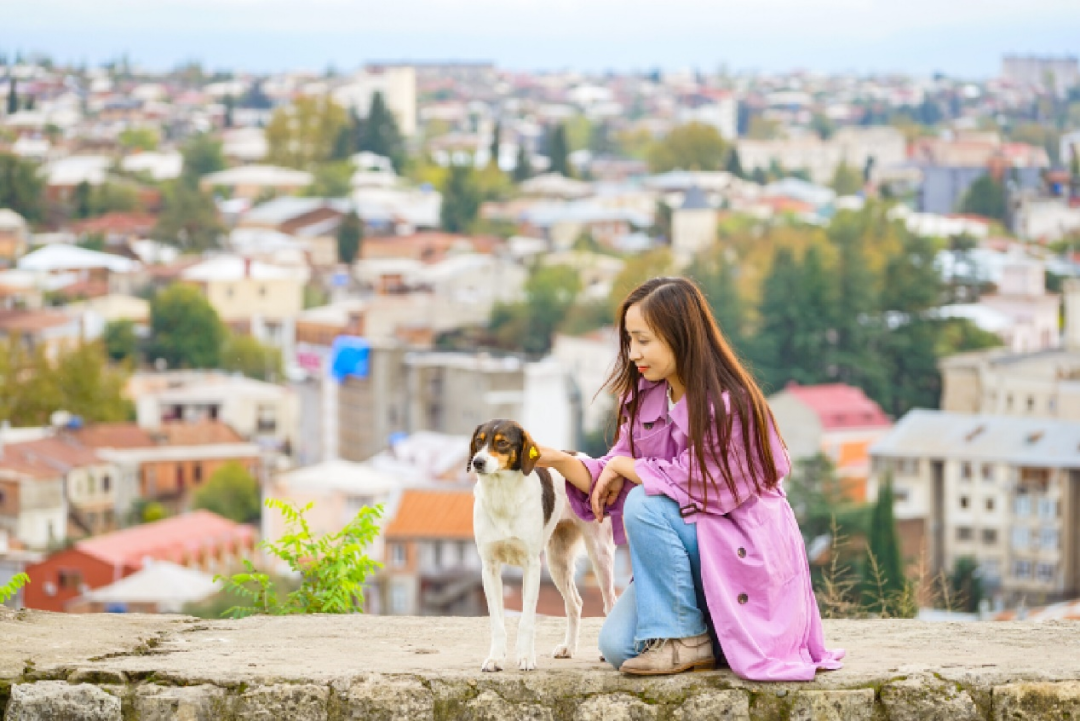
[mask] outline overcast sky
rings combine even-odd
[[[488,60],[511,69],[644,70],[652,67],[747,70],[902,71],[920,75],[936,71],[967,77],[996,76],[1003,53],[1080,54],[1080,0],[615,0],[232,0],[0,0],[0,52],[43,51],[62,61],[95,63],[127,53],[137,64],[163,69],[194,58],[208,67],[270,71],[294,68],[322,70],[331,64],[343,71],[374,60]]]

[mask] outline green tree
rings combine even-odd
[[[489,150],[489,165],[494,165],[497,169],[499,159],[501,144],[501,122],[497,121],[494,126],[492,134],[492,138]]]
[[[674,261],[670,250],[665,247],[648,251],[627,259],[622,269],[613,281],[608,300],[612,318],[615,318],[622,301],[632,290],[645,281],[654,277],[668,275],[674,271]]]
[[[519,148],[516,163],[512,174],[512,178],[515,183],[520,183],[532,177],[533,173],[526,142],[523,138],[519,142]]]
[[[844,196],[853,195],[863,189],[863,179],[861,173],[847,164],[845,160],[836,167],[831,184],[832,189],[840,196]]]
[[[549,171],[560,174],[566,177],[574,177],[569,160],[569,154],[570,150],[567,137],[565,124],[557,124],[548,132],[547,143],[547,152],[549,159]]]
[[[451,165],[442,192],[441,222],[444,230],[453,233],[466,233],[478,217],[481,200],[481,193],[472,167],[467,165]]]
[[[320,98],[303,96],[296,99],[292,106],[280,108],[274,112],[265,130],[268,147],[267,161],[272,164],[311,171],[319,164],[330,160],[341,130],[348,125],[348,117],[344,109],[327,96]]]
[[[658,173],[677,169],[688,170],[715,171],[723,169],[728,153],[728,147],[714,126],[702,123],[693,122],[673,128],[662,140],[653,144],[648,153],[648,160],[651,171]]]
[[[956,559],[950,581],[953,596],[959,603],[959,610],[971,613],[976,612],[983,597],[983,589],[977,561],[973,556],[962,556]]]
[[[230,461],[218,468],[202,486],[193,493],[192,509],[205,509],[239,523],[256,523],[260,516],[260,488],[258,483],[239,462]]]
[[[154,231],[155,238],[172,243],[186,251],[200,251],[218,247],[220,243],[219,238],[225,232],[225,228],[219,217],[217,208],[212,197],[194,185],[181,179],[168,184],[164,190],[163,207]]]
[[[802,281],[802,274],[798,263],[789,247],[781,247],[774,256],[770,273],[763,285],[763,293],[760,310],[761,321],[754,340],[753,364],[763,389],[766,393],[779,391],[805,361],[797,354],[797,342],[802,314],[792,296],[794,290],[799,288]]]
[[[191,185],[197,185],[199,179],[206,175],[223,170],[226,166],[222,142],[203,132],[194,136],[182,146],[181,153],[183,160],[182,177]]]
[[[9,89],[7,101],[7,112],[10,116],[18,111],[18,98],[16,84],[16,80],[14,74],[9,74]]]
[[[71,214],[74,219],[83,219],[91,217],[93,213],[91,196],[93,191],[92,187],[87,181],[83,180],[74,186],[72,197],[72,209]]]
[[[88,201],[88,217],[95,217],[113,212],[131,212],[141,209],[142,205],[137,186],[126,182],[106,182],[90,189]],[[81,203],[81,197],[77,202]]]
[[[221,368],[225,370],[239,372],[248,377],[269,382],[279,382],[284,376],[280,350],[272,346],[265,345],[252,336],[231,334],[225,342],[221,352]]]
[[[739,154],[736,147],[732,147],[729,153],[724,170],[741,179],[746,179],[747,175],[742,166]]]
[[[109,369],[106,352],[101,342],[81,344],[58,356],[51,370],[52,380],[55,384],[59,400],[57,407],[66,410],[88,422],[112,422],[124,420],[129,416],[130,404],[124,398],[124,388],[127,378],[127,371],[118,368]]]
[[[886,479],[884,485],[879,489],[868,533],[868,554],[871,554],[877,566],[881,587],[873,589],[873,596],[884,596],[879,601],[894,598],[903,592],[907,583],[893,510],[894,497],[891,477]],[[872,568],[873,564],[867,564]]]
[[[700,254],[688,272],[701,289],[724,336],[732,347],[739,351],[743,349],[745,342],[744,330],[745,316],[744,304],[739,295],[732,264],[727,261],[725,249],[718,247]]]
[[[493,309],[489,327],[501,347],[518,350],[537,355],[542,355],[550,351],[554,332],[563,324],[581,289],[581,281],[576,269],[563,265],[537,265],[531,271],[525,285],[525,302],[510,305],[498,304]]]
[[[234,127],[234,116],[235,100],[231,94],[227,94],[224,99],[224,109],[223,124],[226,129],[230,129]]]
[[[390,159],[395,169],[400,172],[404,169],[406,158],[405,144],[397,120],[386,104],[382,92],[377,92],[373,95],[368,115],[357,129],[357,150],[371,152]]]
[[[128,128],[120,132],[118,137],[118,141],[121,147],[127,150],[151,151],[157,149],[159,140],[157,132],[151,128],[141,127],[136,128]]]
[[[0,208],[8,208],[24,217],[27,221],[35,222],[43,219],[44,204],[42,200],[44,196],[44,180],[39,176],[37,165],[12,154],[0,152]]]
[[[285,562],[301,580],[300,587],[282,597],[268,575],[258,572],[250,560],[244,559],[246,572],[226,578],[218,575],[215,580],[223,580],[227,590],[243,598],[249,605],[233,607],[224,613],[235,618],[256,614],[283,615],[318,613],[350,613],[363,611],[365,579],[382,565],[366,556],[364,549],[373,542],[379,531],[376,521],[382,515],[382,506],[362,508],[354,519],[339,532],[314,538],[303,514],[313,505],[299,509],[289,503],[275,499],[266,499],[265,506],[282,512],[289,526],[286,535],[274,542],[263,540],[258,546],[269,555]]]
[[[109,358],[114,361],[120,361],[135,360],[138,350],[138,340],[135,330],[135,323],[130,320],[123,319],[109,322],[105,326],[103,337],[105,348]]]
[[[339,262],[351,265],[357,258],[363,236],[363,224],[354,209],[343,218],[337,233],[337,249]]]
[[[960,207],[960,212],[978,215],[1004,222],[1006,218],[1007,204],[1004,185],[996,180],[991,175],[987,174],[977,179],[968,189],[961,200]]]
[[[305,194],[310,197],[327,198],[346,198],[352,190],[351,182],[355,169],[352,163],[348,161],[329,161],[316,165],[313,171],[314,178],[311,186],[306,189]]]
[[[226,329],[215,310],[196,287],[177,283],[158,293],[151,302],[151,339],[149,359],[163,358],[170,368],[217,368],[220,364],[222,347],[226,336]]]

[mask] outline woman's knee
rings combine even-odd
[[[622,663],[635,655],[633,632],[627,634],[625,629],[619,624],[605,623],[601,629],[598,640],[598,646],[603,658],[617,670],[621,667]]]
[[[637,485],[629,492],[624,503],[623,514],[624,523],[629,527],[636,525],[647,520],[651,525],[655,524],[657,519],[665,515],[666,505],[675,503],[663,495],[650,496],[646,493],[643,486]]]

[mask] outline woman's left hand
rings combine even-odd
[[[590,502],[595,517],[598,521],[603,519],[606,507],[613,503],[623,488],[626,479],[617,473],[613,464],[609,463],[604,467],[593,487]]]

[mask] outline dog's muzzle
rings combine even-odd
[[[489,457],[477,454],[472,460],[471,465],[473,470],[478,473],[488,473],[487,464]]]

